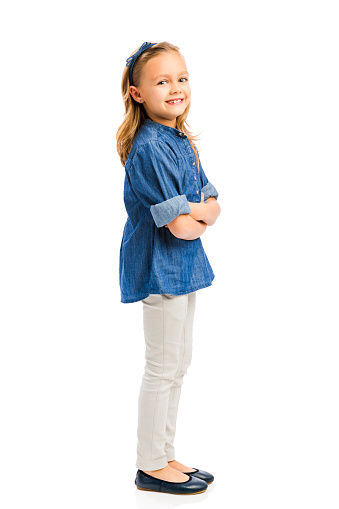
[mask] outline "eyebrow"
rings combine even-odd
[[[156,75],[153,79],[155,80],[159,78],[160,77],[170,77],[170,75],[166,74],[160,74]],[[178,74],[178,75],[187,74],[189,75],[189,72],[187,71],[183,71],[179,73]]]

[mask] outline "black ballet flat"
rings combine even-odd
[[[203,480],[201,478],[195,477],[191,474],[185,474],[189,476],[188,481],[178,482],[174,482],[162,480],[154,477],[138,469],[136,474],[135,483],[138,489],[142,490],[184,495],[203,493],[208,488],[208,484]]]
[[[211,484],[214,480],[214,476],[210,473],[206,471],[198,469],[194,469],[197,471],[193,472],[183,472],[184,474],[196,477],[203,480],[208,484]]]

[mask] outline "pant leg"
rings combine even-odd
[[[173,439],[173,429],[175,432],[175,424],[178,396],[173,394],[170,405],[171,388],[179,383],[186,361],[183,338],[188,338],[184,333],[188,313],[190,309],[188,294],[180,296],[150,294],[143,302],[143,314],[146,349],[145,353],[146,363],[138,400],[138,438],[136,467],[142,470],[155,470],[165,467],[168,462],[166,448],[166,430],[168,429],[169,444]],[[167,421],[169,407],[170,415],[169,428]]]
[[[183,329],[180,347],[180,361],[173,385],[170,390],[169,403],[167,418],[165,450],[167,454],[167,460],[172,461],[176,459],[175,454],[174,442],[176,427],[177,415],[184,375],[187,373],[187,370],[191,363],[192,357],[193,335],[193,325],[196,300],[196,291],[187,295],[187,307],[186,320]]]

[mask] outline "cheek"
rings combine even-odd
[[[164,101],[167,95],[165,91],[160,89],[155,89],[155,90],[152,94],[151,100],[152,98],[154,102]]]

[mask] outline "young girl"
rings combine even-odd
[[[216,220],[220,212],[217,190],[208,180],[203,170],[197,149],[192,140],[197,139],[184,127],[190,107],[191,90],[185,61],[178,47],[167,42],[145,43],[127,59],[122,79],[122,91],[125,108],[125,118],[117,133],[117,149],[125,170],[124,201],[128,217],[124,228],[120,251],[119,277],[122,303],[142,301],[146,364],[139,395],[138,408],[137,454],[135,483],[139,489],[181,494],[202,493],[214,479],[213,475],[203,470],[192,468],[177,461],[173,443],[175,435],[178,406],[183,378],[191,362],[192,352],[192,332],[197,290],[210,286],[215,276],[203,248],[200,237]]]

